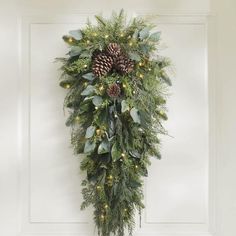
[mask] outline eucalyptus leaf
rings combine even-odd
[[[121,112],[124,113],[124,112],[129,110],[129,107],[127,103],[126,104],[126,100],[122,100],[121,105]]]
[[[89,96],[91,97],[85,97],[83,101],[85,101],[93,99],[94,96]]]
[[[148,55],[150,47],[149,49],[149,46],[146,44],[141,44],[140,47],[140,49],[142,52],[143,53],[147,55]]]
[[[89,72],[91,73],[84,74],[82,77],[87,80],[91,81],[94,80],[95,77],[94,77],[93,73]]]
[[[149,28],[147,27],[143,28],[139,33],[139,38],[142,40],[146,39],[147,37],[148,39],[149,33]]]
[[[87,140],[85,144],[84,151],[84,153],[89,153],[93,152],[96,146],[96,143],[92,141],[88,140]]]
[[[84,136],[87,138],[91,138],[94,134],[96,128],[93,126],[89,126],[86,131],[86,135]]]
[[[141,122],[139,114],[137,109],[136,108],[132,108],[130,111],[130,114],[132,118],[135,123],[139,123],[140,125]]]
[[[136,158],[140,158],[141,157],[140,153],[134,150],[135,151],[129,151],[129,153],[132,157]]]
[[[79,30],[71,30],[73,31],[69,31],[69,33],[72,37],[73,35],[73,39],[74,38],[77,40],[81,40],[83,36],[82,37],[82,32]]]
[[[91,95],[94,91],[94,86],[90,85],[88,85],[85,90],[83,90],[81,94],[82,96],[86,96]]]
[[[115,142],[112,147],[111,152],[112,159],[114,162],[118,160],[119,159],[120,159],[122,153],[119,148],[117,143]]]
[[[105,126],[107,124],[108,120],[107,113],[106,115],[106,111],[107,110],[103,109],[99,112],[96,122],[98,126]]]
[[[156,32],[152,34],[151,34],[149,38],[150,40],[155,41],[156,41],[160,40],[161,32]]]
[[[136,61],[140,61],[141,59],[141,58],[138,53],[132,52],[129,53],[129,58],[132,60]]]
[[[107,140],[103,140],[100,144],[98,148],[98,154],[104,154],[109,152],[109,142]]]
[[[114,121],[115,120],[111,119],[108,121],[109,123],[108,122],[109,126],[108,132],[110,137],[112,137],[115,133],[115,126]]]
[[[74,57],[75,56],[80,55],[81,51],[81,48],[78,46],[73,46],[72,48],[71,46],[71,51],[69,53],[70,57]]]
[[[102,97],[98,96],[94,96],[92,101],[95,106],[97,106],[97,107],[101,105],[103,101]]]

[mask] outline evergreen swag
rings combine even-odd
[[[141,211],[144,207],[142,202],[143,196],[142,186],[143,182],[142,177],[147,175],[147,167],[150,163],[150,156],[161,158],[159,150],[160,141],[156,134],[167,134],[160,122],[167,119],[165,106],[166,89],[171,83],[165,70],[170,64],[169,60],[155,54],[160,38],[160,32],[150,33],[154,26],[139,18],[134,18],[127,24],[123,9],[119,14],[113,13],[111,19],[105,19],[100,16],[95,16],[98,24],[94,26],[89,21],[84,29],[71,31],[63,38],[70,48],[67,58],[58,58],[62,63],[62,75],[60,85],[68,90],[64,105],[70,112],[66,125],[71,127],[71,140],[75,154],[84,154],[81,164],[81,170],[85,171],[87,175],[86,179],[82,181],[84,201],[81,206],[82,210],[90,205],[94,206],[94,220],[98,230],[98,234],[104,236],[116,235],[121,236],[125,235],[126,228],[131,236],[135,225],[135,210]]]

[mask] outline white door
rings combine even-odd
[[[103,11],[107,16],[114,10],[125,9],[130,17],[134,15],[159,15],[152,18],[162,32],[161,54],[166,55],[172,59],[175,72],[168,105],[169,109],[169,119],[165,124],[171,137],[163,137],[162,161],[153,160],[144,188],[146,208],[142,215],[142,228],[138,227],[138,220],[134,235],[139,236],[158,235],[177,236],[212,236],[217,232],[218,236],[234,236],[235,206],[233,195],[235,191],[225,186],[220,177],[228,181],[230,187],[234,188],[232,179],[236,177],[233,171],[233,158],[224,163],[223,155],[227,154],[231,157],[235,156],[236,152],[231,146],[231,154],[227,153],[227,141],[232,134],[229,129],[234,119],[227,120],[222,111],[235,116],[235,112],[228,107],[219,107],[217,101],[223,104],[230,101],[221,99],[220,93],[227,95],[228,90],[235,97],[229,85],[221,91],[220,82],[222,70],[218,66],[216,58],[227,68],[227,64],[220,56],[228,57],[218,46],[225,41],[218,34],[226,30],[223,26],[228,23],[223,16],[233,14],[230,8],[224,8],[215,1],[211,8],[208,1],[122,1],[116,2],[96,1],[24,1],[17,2],[1,1],[0,18],[1,57],[0,61],[2,74],[0,91],[1,123],[0,164],[0,236],[25,236],[80,235],[87,236],[94,235],[94,228],[91,210],[80,211],[80,205],[82,200],[80,183],[83,175],[79,170],[80,157],[74,157],[70,143],[70,131],[64,124],[66,119],[62,106],[65,93],[57,84],[60,74],[59,65],[54,63],[54,58],[64,56],[68,49],[60,38],[70,30],[83,27],[88,17],[92,18],[94,14]],[[220,13],[218,17],[208,14],[211,9]],[[228,71],[228,84],[233,73]],[[227,131],[222,124],[228,120]],[[220,150],[219,143],[224,143],[225,147]],[[224,169],[220,167],[219,163],[225,164]],[[228,42],[233,47],[233,41]],[[221,128],[219,133],[219,122]]]

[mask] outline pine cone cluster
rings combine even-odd
[[[121,92],[121,89],[119,85],[115,83],[111,85],[110,85],[107,90],[107,93],[110,97],[115,98],[119,96]]]
[[[114,69],[119,73],[123,75],[124,74],[130,73],[133,69],[134,65],[134,62],[128,58],[128,57],[122,50],[120,45],[116,43],[110,43],[107,47],[105,51],[101,52],[96,50],[93,54],[92,59],[93,63],[92,68],[93,74],[97,77],[105,76],[105,75],[113,69]]]

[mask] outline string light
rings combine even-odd
[[[111,176],[110,174],[108,177],[109,180],[112,180],[113,178],[112,174]]]
[[[101,220],[104,220],[105,216],[103,214],[100,216]]]
[[[96,37],[97,35],[97,33],[95,33],[92,35]]]
[[[97,135],[100,135],[101,134],[101,130],[99,129],[97,129],[96,132]]]
[[[104,88],[102,84],[99,88],[99,89],[101,92]]]
[[[86,82],[84,82],[84,86],[87,86],[89,84]]]
[[[126,85],[124,84],[121,86],[124,88],[126,88]]]
[[[143,74],[140,74],[139,77],[142,78],[144,77]]]
[[[108,207],[107,203],[104,207],[106,210]]]
[[[98,110],[98,108],[99,107],[95,106],[95,109]]]
[[[106,40],[109,36],[110,35],[105,35]]]
[[[122,153],[121,156],[124,157],[125,157],[125,153]]]
[[[73,42],[73,38],[71,37],[69,37],[68,42],[71,43]]]
[[[87,65],[86,64],[82,67],[87,68]]]
[[[139,62],[139,66],[143,66],[143,63],[141,62]]]
[[[129,42],[129,46],[132,46],[134,44],[131,42]]]
[[[124,211],[127,212],[127,208],[125,208]]]
[[[96,190],[100,190],[101,188],[102,187],[98,185],[96,188],[98,189]]]
[[[151,71],[151,68],[148,68],[148,71]]]
[[[134,92],[133,90],[133,94],[136,94],[135,90]]]
[[[159,112],[160,115],[164,115],[164,112],[162,111]]]
[[[79,121],[79,116],[76,116],[75,119],[77,121]]]
[[[114,116],[116,119],[118,117],[116,113]]]
[[[135,168],[138,169],[138,165],[135,165]]]
[[[124,37],[124,34],[122,33],[121,32],[120,37]]]
[[[65,88],[69,89],[71,87],[69,86],[71,85],[67,84],[66,83]]]
[[[88,44],[91,42],[88,40],[85,42]]]

